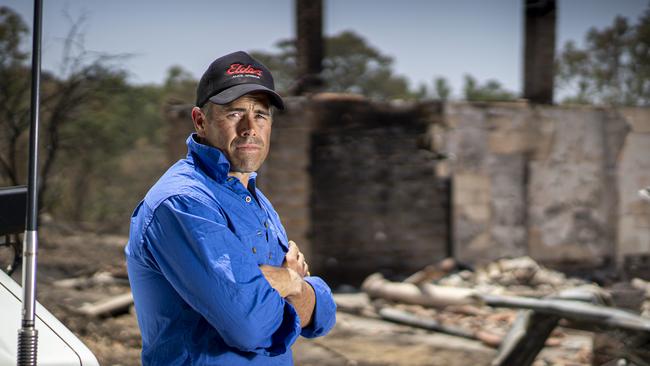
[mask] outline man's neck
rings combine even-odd
[[[230,171],[227,176],[232,176],[238,179],[247,190],[248,188],[248,184],[250,176],[251,173],[236,172]]]

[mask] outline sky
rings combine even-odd
[[[202,0],[169,1],[153,0],[44,0],[42,68],[55,72],[60,69],[64,39],[74,21],[83,17],[84,46],[88,51],[129,56],[120,61],[134,84],[163,83],[170,66],[179,65],[198,78],[215,58],[236,50],[273,52],[277,41],[293,37],[295,31],[294,0],[248,0],[244,1]],[[346,30],[352,30],[366,39],[368,43],[394,59],[394,71],[408,79],[413,89],[422,83],[431,88],[435,77],[444,77],[451,83],[453,96],[461,96],[464,75],[470,74],[482,83],[489,79],[498,80],[507,89],[517,93],[522,90],[523,30],[523,0],[324,0],[324,35],[334,35]],[[584,44],[584,37],[591,27],[602,28],[611,24],[616,15],[622,15],[634,23],[649,6],[650,0],[557,0],[556,48],[560,49],[569,40],[574,40],[579,46]],[[0,5],[6,5],[18,12],[32,29],[33,0],[0,0]],[[31,48],[31,39],[27,39],[25,49]]]

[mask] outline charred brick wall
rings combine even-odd
[[[435,176],[436,157],[424,144],[428,126],[440,113],[440,106],[435,104],[390,105],[360,101],[327,100],[313,103],[315,123],[311,138],[310,174],[312,183],[310,206],[311,225],[309,234],[312,254],[312,268],[333,283],[357,285],[369,274],[378,271],[389,277],[401,277],[412,273],[446,256],[448,239],[447,226],[447,186]]]

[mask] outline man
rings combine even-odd
[[[335,307],[329,287],[319,278],[308,275],[308,266],[298,246],[289,240],[277,214],[268,200],[256,186],[256,172],[268,154],[274,107],[284,109],[282,98],[275,92],[272,75],[267,68],[244,52],[235,52],[215,60],[202,77],[197,88],[197,102],[191,113],[196,132],[187,139],[188,156],[173,165],[150,190],[132,214],[129,241],[125,249],[129,277],[143,342],[142,361],[143,365],[292,365],[291,346],[299,336],[314,337],[325,335],[335,323]]]

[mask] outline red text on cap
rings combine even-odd
[[[262,71],[261,69],[257,69],[253,67],[250,65],[244,65],[236,63],[235,64],[231,64],[229,68],[226,72],[226,73],[230,75],[239,74],[250,74],[255,75],[261,77],[262,75]]]

